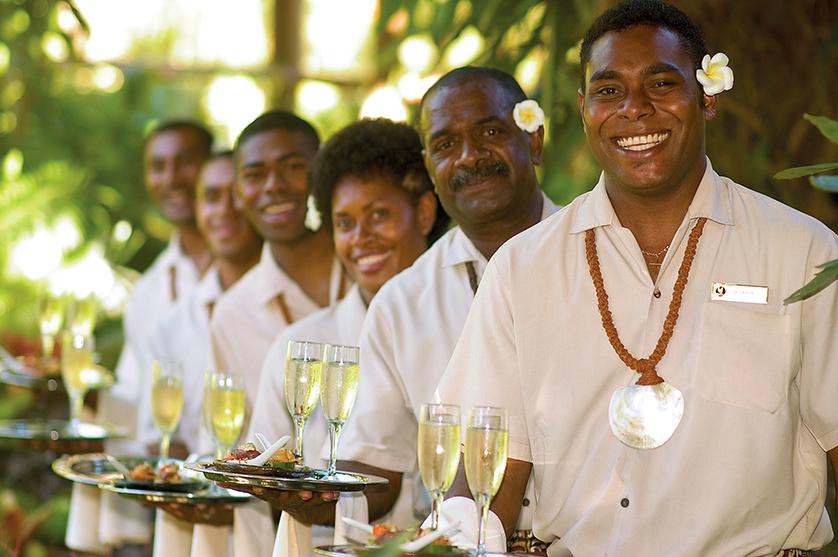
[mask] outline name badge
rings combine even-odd
[[[712,283],[711,300],[729,302],[736,302],[758,304],[768,304],[768,287],[762,286],[745,285],[719,282]]]

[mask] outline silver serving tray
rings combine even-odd
[[[372,485],[384,485],[389,483],[387,479],[377,476],[340,471],[332,476],[327,476],[324,470],[312,469],[308,476],[300,478],[283,477],[247,474],[238,472],[221,471],[214,468],[212,460],[185,464],[184,468],[203,473],[206,478],[212,481],[286,491],[295,491],[302,490],[318,492],[331,491],[346,492],[361,491]]]
[[[217,486],[205,488],[198,491],[188,493],[167,491],[159,491],[121,487],[108,483],[103,483],[98,486],[104,490],[115,493],[127,498],[150,503],[175,503],[185,505],[234,503],[242,503],[252,500],[252,495],[232,490],[228,490]]]
[[[22,362],[13,356],[4,348],[0,345],[0,383],[8,384],[26,388],[39,389],[44,389],[51,392],[58,391],[63,391],[63,384],[60,373],[49,374],[41,373],[30,368]]]
[[[369,546],[344,544],[346,545],[327,545],[314,547],[314,554],[326,557],[337,557],[356,556],[380,549],[380,546]],[[400,553],[397,555],[421,556],[425,555],[435,557],[462,557],[474,554],[466,548],[459,551],[435,552]],[[486,553],[484,557],[503,557],[516,555],[520,557],[523,554],[505,553]]]
[[[0,421],[0,440],[26,440],[31,441],[35,440],[54,441],[92,441],[123,437],[127,434],[123,429],[107,424],[98,424],[87,422],[81,422],[77,428],[71,428],[69,420],[17,419]]]
[[[54,473],[63,478],[71,481],[88,485],[98,485],[116,480],[122,477],[102,453],[86,453],[88,454],[65,455],[53,461],[51,466]],[[149,456],[117,456],[118,460],[130,468],[144,461],[156,466],[157,457]]]

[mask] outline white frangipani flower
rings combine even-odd
[[[312,231],[318,231],[322,223],[322,217],[320,211],[318,210],[313,196],[309,196],[307,200],[307,210],[305,218],[305,227]]]
[[[536,132],[540,126],[544,125],[545,117],[544,112],[536,101],[531,99],[527,99],[516,104],[513,110],[513,117],[515,122],[519,128],[527,132],[532,133]]]
[[[732,88],[734,80],[733,71],[728,65],[729,59],[724,53],[718,53],[713,56],[705,55],[702,60],[702,68],[696,71],[696,78],[702,86],[706,95],[712,96]]]

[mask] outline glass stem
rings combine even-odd
[[[343,423],[338,422],[329,422],[330,430],[330,456],[328,468],[328,475],[330,476],[336,474],[336,464],[338,443]]]
[[[439,521],[441,513],[441,507],[443,503],[444,499],[444,491],[440,490],[435,491],[431,494],[432,498],[431,527],[432,530],[437,530],[439,527]]]
[[[83,408],[84,398],[83,394],[70,394],[70,424],[72,429],[77,430],[81,421],[81,416]]]
[[[476,554],[479,556],[486,554],[485,540],[486,530],[488,518],[488,514],[490,505],[490,497],[486,494],[478,494],[476,497],[476,503],[478,515],[478,526]]]
[[[294,416],[295,430],[295,455],[302,463],[303,455],[303,439],[304,429],[306,421],[306,417],[300,417]]]
[[[168,460],[170,444],[171,434],[165,433],[162,437],[160,445],[160,459],[163,464]]]

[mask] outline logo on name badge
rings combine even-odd
[[[713,282],[711,290],[711,300],[717,301],[762,304],[768,304],[768,287],[764,286],[744,285],[731,283]]]

